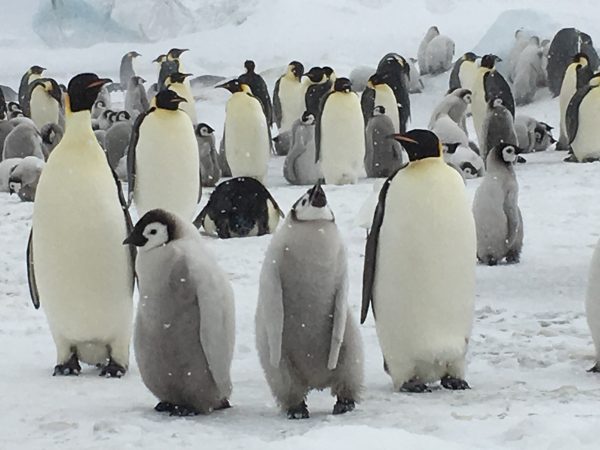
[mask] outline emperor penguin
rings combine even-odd
[[[477,61],[480,57],[472,52],[467,52],[460,57],[455,63],[451,72],[449,82],[449,91],[453,91],[462,88],[470,90],[477,74],[478,68]]]
[[[472,87],[472,99],[471,108],[473,123],[478,141],[481,147],[484,139],[483,126],[486,117],[489,101],[496,98],[501,98],[504,106],[511,114],[514,118],[515,112],[515,103],[510,87],[504,78],[495,68],[495,63],[502,60],[494,54],[488,54],[483,57],[481,61],[481,66],[478,71]]]
[[[515,69],[513,86],[515,101],[516,105],[520,106],[532,103],[538,88],[539,80],[544,78],[543,69],[543,49],[541,48],[538,36],[533,36],[529,41],[529,43],[520,54]]]
[[[465,358],[474,316],[476,239],[474,222],[462,177],[443,161],[441,143],[431,131],[416,129],[398,137],[409,156],[410,164],[388,179],[382,188],[366,247],[364,269],[361,324],[366,320],[368,309],[372,306],[377,333],[384,357],[384,365],[393,382],[395,390],[414,392],[428,391],[427,383],[439,380],[445,389],[469,389],[465,378]]]
[[[485,174],[485,164],[481,156],[472,149],[469,145],[465,145],[461,143],[448,143],[443,145],[443,157],[446,163],[460,172],[464,179],[471,179],[480,177]]]
[[[299,61],[291,61],[288,66],[285,74],[276,81],[273,94],[273,117],[280,133],[291,130],[293,123],[301,117],[305,110],[305,101],[304,97],[306,89],[306,85],[301,81],[304,74],[304,66]]]
[[[446,114],[467,134],[466,123],[466,119],[468,108],[472,101],[472,92],[468,89],[462,88],[458,88],[445,96],[443,100],[434,110],[430,118],[428,128],[432,129],[439,117]]]
[[[569,138],[569,142],[574,156],[577,162],[588,162],[600,160],[600,128],[598,125],[598,119],[600,112],[600,72],[592,77],[587,85],[577,90],[570,102],[566,114],[566,131]]]
[[[200,170],[202,175],[202,185],[208,187],[214,187],[221,177],[221,170],[218,159],[218,155],[215,143],[214,129],[205,123],[200,123],[195,128],[195,133],[198,146],[200,166]]]
[[[396,132],[394,125],[386,114],[383,106],[375,106],[374,115],[370,118],[365,131],[366,147],[365,152],[364,163],[367,176],[371,178],[389,177],[409,161],[404,161],[402,149],[401,145],[393,137]]]
[[[334,90],[324,98],[321,114],[317,117],[315,137],[316,147],[316,161],[320,161],[323,175],[326,183],[339,185],[356,183],[364,168],[365,145],[363,116],[358,96],[352,90],[350,79],[345,78],[337,78],[334,85]]]
[[[29,156],[20,161],[16,167],[11,172],[9,180],[9,192],[17,194],[22,201],[27,202],[34,202],[37,188],[41,174],[45,165],[45,161],[33,156]]]
[[[187,113],[194,125],[198,123],[197,114],[195,104],[195,100],[189,86],[189,80],[187,84],[186,82],[191,74],[187,73],[173,72],[165,79],[165,87],[173,91],[186,100],[180,106],[181,110]]]
[[[539,122],[530,116],[519,114],[515,118],[515,131],[517,136],[518,146],[522,153],[527,153],[547,150],[550,146],[556,142],[552,134],[553,127],[543,122]]]
[[[396,53],[390,53],[385,55],[380,61],[377,67],[376,73],[381,76],[384,82],[391,88],[396,98],[396,104],[400,119],[400,133],[406,131],[406,126],[411,115],[409,91],[410,79],[410,66],[404,57]]]
[[[233,177],[246,176],[253,177],[262,182],[266,177],[271,148],[271,143],[269,127],[260,102],[251,92],[249,86],[235,79],[215,87],[224,88],[231,92],[233,96],[227,101],[224,134],[224,147],[227,162],[231,169],[231,173]]]
[[[310,80],[305,93],[305,106],[307,111],[317,117],[320,113],[322,106],[324,97],[331,91],[333,85],[331,81],[327,76],[324,69],[320,67],[313,67],[303,75]]]
[[[156,105],[143,114],[139,115],[134,124],[128,151],[128,174],[129,204],[135,201],[136,209],[140,216],[153,209],[162,208],[174,213],[188,220],[192,219],[201,198],[201,179],[198,149],[193,126],[189,116],[178,107],[185,100],[172,90],[166,89],[159,92],[156,97]]]
[[[593,373],[600,373],[600,240],[596,245],[589,268],[588,283],[585,303],[585,307],[587,322],[590,329],[595,349],[596,357],[594,366],[587,371]]]
[[[107,105],[105,104],[103,100],[96,100],[92,108],[92,112],[91,116],[93,121],[98,119],[102,114],[102,113],[108,109],[109,109]]]
[[[522,216],[518,204],[518,184],[514,168],[519,149],[510,143],[496,145],[488,154],[486,164],[486,173],[474,196],[473,205],[473,213],[476,225],[477,243],[477,259],[488,266],[496,265],[506,258],[506,262],[510,264],[519,262],[524,237]]]
[[[271,391],[281,409],[286,412],[289,419],[302,419],[310,417],[305,398],[310,390],[331,388],[331,394],[337,397],[332,414],[342,414],[353,410],[362,390],[364,361],[361,337],[347,300],[348,288],[347,252],[325,194],[318,183],[295,203],[283,226],[274,235],[267,250],[260,274],[259,293],[256,315],[256,343],[261,364]]]
[[[376,73],[369,78],[366,88],[361,95],[361,106],[363,114],[365,127],[367,126],[370,118],[374,116],[374,110],[376,106],[382,106],[386,116],[391,120],[394,128],[394,132],[398,133],[400,129],[400,118],[397,105],[396,98],[392,89],[389,85],[385,83],[382,75]]]
[[[90,73],[76,75],[70,80],[65,108],[66,112],[66,130],[62,140],[52,153],[42,173],[37,189],[33,212],[32,230],[27,251],[28,275],[31,296],[35,307],[43,306],[57,349],[57,364],[54,370],[54,375],[78,375],[81,369],[79,361],[102,366],[100,376],[119,377],[127,371],[132,323],[135,249],[123,247],[122,243],[132,226],[119,183],[110,169],[103,151],[96,141],[91,125],[91,108],[101,87],[111,81]],[[67,241],[70,245],[56,245]]]
[[[0,90],[0,121],[3,121],[7,119],[7,106],[4,94],[1,88]]]
[[[44,159],[47,160],[49,156],[54,149],[58,144],[62,138],[64,134],[64,129],[57,124],[53,123],[48,123],[40,130],[40,134],[42,139],[42,150],[44,155]]]
[[[136,266],[140,296],[135,322],[134,339],[135,358],[144,384],[159,400],[155,410],[177,416],[204,414],[228,407],[232,388],[230,373],[235,341],[235,310],[233,289],[227,275],[218,265],[215,259],[192,224],[180,217],[161,209],[154,209],[144,215],[124,242],[139,248]]]
[[[23,159],[24,158],[8,158],[0,161],[0,192],[9,193],[10,189],[9,183],[10,175],[12,172]]]
[[[421,80],[420,73],[417,67],[417,58],[410,58],[407,60],[409,67],[410,78],[409,87],[409,93],[413,94],[414,93],[420,93],[423,91],[424,87],[423,81]]]
[[[129,81],[126,92],[124,108],[130,115],[135,120],[139,114],[146,112],[150,107],[144,86],[145,81],[142,77],[134,76],[129,79]]]
[[[315,117],[307,111],[303,115],[298,125],[293,128],[293,144],[284,162],[283,171],[284,178],[291,184],[296,185],[314,185],[323,177],[320,166],[315,160],[316,156],[315,133]]]
[[[417,59],[419,66],[421,76],[429,73],[428,69],[429,67],[426,59],[427,57],[427,48],[429,44],[435,37],[441,35],[437,26],[431,26],[426,33],[424,37],[419,45],[417,55]]]
[[[593,75],[592,69],[590,68],[588,56],[583,53],[579,53],[574,56],[570,65],[566,68],[560,89],[559,103],[560,105],[560,131],[559,140],[557,146],[557,150],[569,150],[569,137],[567,133],[567,109],[571,100],[575,94],[577,90],[586,86]]]
[[[121,60],[120,67],[120,87],[122,91],[127,91],[129,85],[130,79],[136,75],[135,70],[133,66],[133,62],[135,58],[142,56],[142,55],[135,51],[130,51],[123,56]]]
[[[34,156],[44,160],[44,156],[41,137],[34,123],[29,119],[25,119],[12,129],[5,139],[3,148],[2,159],[15,158],[24,158],[28,156]]]
[[[515,78],[516,67],[520,56],[523,51],[528,45],[530,42],[530,37],[528,33],[521,28],[516,30],[514,34],[514,41],[509,53],[506,65],[508,69],[507,72],[507,77],[510,82],[514,82]]]
[[[25,115],[31,118],[39,131],[47,124],[54,123],[64,127],[64,111],[62,99],[62,92],[58,84],[55,80],[48,78],[41,78],[33,81],[30,85],[26,95],[25,105],[27,105],[24,111]]]
[[[18,102],[23,109],[26,101],[26,96],[31,82],[42,77],[42,75],[46,68],[35,65],[29,68],[22,77],[20,83],[18,93]]]
[[[465,132],[459,126],[456,122],[452,120],[448,114],[441,114],[433,124],[431,129],[436,135],[442,144],[458,143],[464,146],[469,146],[469,139]]]
[[[260,236],[274,232],[283,214],[276,201],[262,183],[251,177],[236,177],[219,184],[212,193],[207,204],[194,221],[194,225],[198,228],[203,227],[208,234],[215,235],[222,239],[238,237],[247,237]]]
[[[165,86],[165,82],[168,76],[175,72],[185,73],[182,63],[180,59],[182,54],[188,51],[188,49],[173,48],[165,55],[161,55],[153,61],[158,63],[160,68],[157,86],[157,91],[162,90]],[[187,87],[192,91],[188,80],[186,80]]]
[[[518,146],[518,141],[514,125],[514,119],[510,111],[505,107],[501,98],[493,98],[488,103],[488,110],[482,128],[483,138],[480,142],[480,149],[482,158],[486,161],[488,153],[492,148],[504,143],[514,146]]]
[[[425,56],[426,73],[433,75],[437,75],[450,70],[455,51],[455,42],[447,36],[439,34],[437,36],[433,37],[426,47]]]
[[[255,97],[259,99],[263,107],[263,110],[269,127],[273,124],[273,107],[267,86],[262,76],[255,72],[255,62],[251,60],[245,60],[244,67],[247,71],[238,77],[240,82],[249,86],[252,93]]]

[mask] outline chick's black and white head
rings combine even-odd
[[[373,111],[373,116],[376,116],[385,115],[386,111],[384,106],[380,105],[377,106],[376,105]]]
[[[502,143],[496,147],[496,151],[497,157],[501,159],[505,164],[510,165],[514,164],[518,158],[518,154],[520,153],[519,148],[511,144]]]
[[[207,137],[213,134],[214,130],[214,129],[207,124],[205,123],[201,123],[196,126],[196,132],[199,137]]]
[[[305,111],[302,116],[301,120],[304,125],[314,125],[316,121],[314,114],[308,111]]]
[[[326,196],[319,182],[310,189],[293,205],[291,213],[293,219],[297,221],[317,221],[321,220],[328,221],[335,221],[334,216],[328,204]]]
[[[404,134],[398,134],[394,135],[394,138],[399,141],[408,154],[411,162],[422,160],[428,158],[439,158],[442,154],[442,146],[436,134],[431,131],[422,129],[413,129]]]
[[[461,89],[459,92],[459,97],[467,104],[471,104],[472,100],[472,92],[468,89]]]
[[[177,218],[172,214],[162,209],[155,209],[148,212],[138,221],[130,235],[123,242],[124,245],[133,245],[137,247],[142,251],[148,251],[167,244],[172,241],[180,237],[177,222]]]
[[[100,78],[95,73],[84,73],[74,76],[70,81],[67,89],[71,111],[75,113],[81,111],[91,110],[103,86],[111,81],[110,79]]]

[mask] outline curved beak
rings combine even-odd
[[[93,88],[105,85],[105,84],[112,83],[112,80],[107,78],[101,78],[99,79],[94,81],[87,85],[86,88],[87,89]]]

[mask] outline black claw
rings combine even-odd
[[[417,379],[412,379],[402,385],[400,389],[401,392],[418,393],[422,393],[431,392],[431,389],[424,383]]]
[[[60,375],[68,376],[69,375],[75,375],[75,376],[79,375],[81,371],[81,367],[79,363],[78,359],[75,353],[73,353],[68,361],[63,364],[56,365],[54,369],[53,376]]]
[[[336,404],[334,406],[333,411],[333,415],[342,414],[355,410],[355,401],[351,399],[343,399],[338,397]]]
[[[586,372],[590,373],[600,373],[600,363],[596,363],[596,364]]]
[[[174,409],[174,405],[172,403],[166,402],[160,402],[153,408],[158,412],[170,412]]]
[[[454,390],[466,390],[471,388],[466,381],[462,379],[456,378],[449,375],[445,375],[441,380],[441,384],[445,389]]]
[[[296,406],[288,409],[287,414],[288,419],[308,419],[309,417],[309,412],[306,404],[303,400],[303,402]]]
[[[173,407],[171,411],[170,412],[170,416],[174,416],[181,417],[197,415],[198,413],[196,410],[191,407],[184,405],[173,405]]]
[[[108,364],[103,367],[99,375],[108,378],[120,378],[126,373],[126,369],[122,366],[110,359]]]

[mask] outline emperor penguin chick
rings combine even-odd
[[[315,160],[315,119],[312,113],[305,111],[300,121],[293,129],[293,144],[284,162],[283,172],[285,180],[294,185],[312,185],[318,182],[322,177],[320,166]]]
[[[140,299],[135,322],[134,341],[135,356],[144,385],[160,400],[155,409],[160,412],[168,412],[172,415],[185,416],[229,407],[228,399],[232,389],[230,373],[235,337],[235,319],[233,290],[225,272],[217,265],[214,256],[208,251],[194,226],[175,215],[159,208],[148,212],[140,220],[124,243],[137,246],[139,250],[136,266],[139,283]]]
[[[268,383],[277,402],[290,419],[309,418],[306,397],[310,390],[331,387],[332,395],[338,396],[332,414],[340,414],[353,410],[360,394],[363,378],[363,357],[360,333],[347,303],[348,283],[346,250],[321,186],[317,184],[296,202],[284,224],[272,239],[267,251],[260,275],[259,296],[256,314],[256,342],[261,363]]]
[[[383,106],[375,106],[374,115],[370,118],[365,131],[366,145],[366,149],[364,163],[367,176],[376,178],[383,177],[389,177],[399,169],[403,164],[409,162],[403,159],[402,147],[393,137],[396,131],[392,122],[385,114],[385,110]]]
[[[205,123],[200,123],[195,128],[196,138],[198,145],[199,156],[202,176],[202,186],[211,187],[215,186],[221,177],[221,169],[219,164],[218,155],[215,142],[214,129]]]
[[[495,265],[506,258],[507,263],[518,263],[523,243],[523,223],[521,214],[518,204],[518,185],[513,165],[518,157],[518,148],[511,144],[500,144],[491,150],[487,158],[487,170],[483,180],[476,192],[473,203],[473,214],[475,219],[477,236],[477,258],[486,265]]]
[[[493,98],[488,103],[488,109],[482,127],[482,139],[480,149],[482,158],[487,161],[488,152],[494,147],[504,143],[518,146],[518,141],[514,125],[514,119],[512,114],[505,106],[501,98]]]

